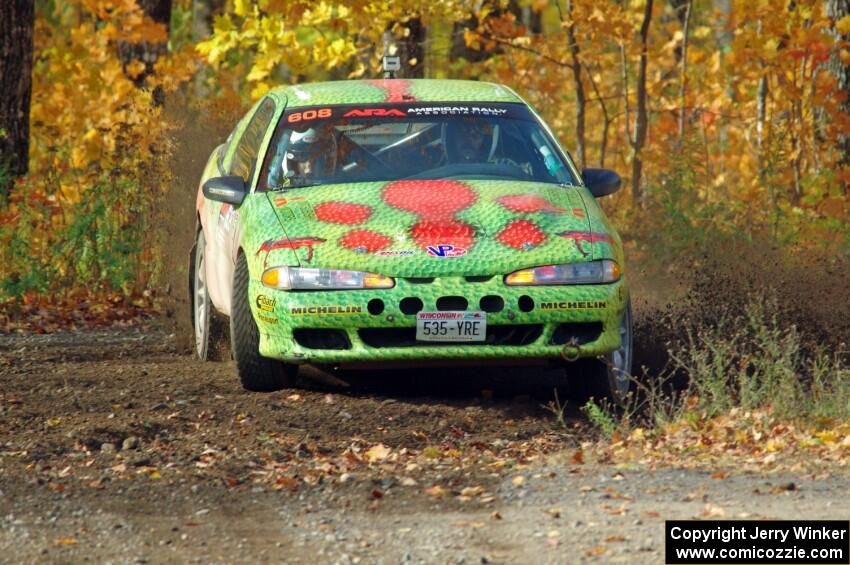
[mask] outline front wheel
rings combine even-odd
[[[582,403],[592,397],[598,401],[605,399],[618,404],[624,403],[628,398],[632,383],[631,374],[633,351],[633,331],[631,306],[629,302],[622,317],[619,329],[621,342],[619,347],[608,354],[595,359],[581,359],[577,361],[568,369],[570,376],[570,385],[575,394]]]
[[[232,351],[241,383],[246,390],[264,392],[272,391],[291,386],[294,382],[297,371],[297,366],[264,357],[259,353],[259,332],[250,307],[249,294],[249,271],[245,255],[240,252],[238,257],[234,274],[230,324]]]

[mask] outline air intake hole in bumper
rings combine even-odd
[[[345,331],[338,329],[319,329],[297,328],[293,330],[293,337],[297,344],[307,349],[330,350],[344,350],[351,349],[351,343]]]
[[[584,323],[563,323],[558,325],[553,333],[550,343],[554,345],[563,345],[571,342],[579,345],[583,345],[597,340],[600,336],[603,330],[603,324],[600,322],[586,322]]]
[[[368,312],[372,315],[380,315],[384,310],[385,306],[383,300],[378,298],[374,298],[368,302],[367,307]]]
[[[465,297],[459,296],[445,296],[437,299],[436,304],[437,310],[442,311],[463,311],[467,309],[468,305],[468,301]]]
[[[424,306],[422,300],[416,297],[407,297],[400,300],[399,307],[402,313],[406,315],[414,315],[422,310]]]
[[[494,295],[489,295],[481,298],[479,302],[479,306],[482,311],[489,313],[496,313],[502,311],[504,308],[504,300],[502,297]]]
[[[535,305],[534,301],[531,297],[527,295],[522,295],[518,300],[518,308],[523,312],[530,312],[534,309]]]

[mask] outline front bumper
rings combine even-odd
[[[433,279],[397,279],[395,288],[382,290],[335,291],[278,291],[266,288],[258,281],[252,281],[249,288],[252,309],[259,329],[261,355],[292,363],[334,363],[455,359],[499,360],[540,358],[559,359],[566,345],[571,356],[591,357],[609,353],[620,346],[619,327],[628,298],[626,278],[611,284],[538,287],[507,287],[498,275],[491,278],[442,277]],[[416,314],[409,307],[421,301],[423,311],[450,310],[487,310],[487,342],[460,344],[423,343],[415,341]],[[466,299],[467,308],[460,307]]]

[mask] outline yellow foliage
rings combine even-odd
[[[155,43],[166,39],[165,28],[146,17],[133,0],[76,0],[64,3],[59,16],[70,19],[53,25],[39,18],[36,24],[32,93],[30,174],[14,193],[6,213],[39,234],[27,237],[32,257],[39,257],[51,274],[78,272],[83,266],[72,264],[59,246],[70,246],[83,257],[100,259],[94,246],[111,245],[105,238],[115,238],[128,223],[140,223],[138,207],[163,187],[155,181],[164,171],[161,158],[166,152],[168,127],[161,107],[153,105],[152,90],[157,87],[167,94],[189,78],[195,69],[194,53],[183,52],[160,58],[142,89],[132,82],[146,71],[144,63],[133,60],[123,67],[116,46],[119,41]],[[80,227],[71,232],[79,241],[65,240],[69,227],[81,220],[72,210],[108,217],[113,227],[99,226],[88,224],[88,232]],[[154,267],[154,248],[147,249],[148,267],[138,269],[140,282],[151,276],[141,272]],[[0,278],[7,279],[18,266],[7,260],[0,269]],[[16,237],[15,230],[0,232],[0,246],[6,247],[6,237]],[[107,196],[104,201],[95,200],[95,187]],[[34,213],[33,205],[47,206],[42,213]],[[97,268],[86,276],[98,277]]]

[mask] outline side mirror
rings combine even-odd
[[[585,183],[593,196],[597,198],[612,194],[618,191],[621,186],[621,178],[616,172],[607,169],[593,168],[586,168],[581,172]]]
[[[244,199],[247,193],[247,187],[244,179],[240,176],[223,176],[208,179],[203,185],[202,190],[205,197],[211,200],[227,203],[238,207]]]

